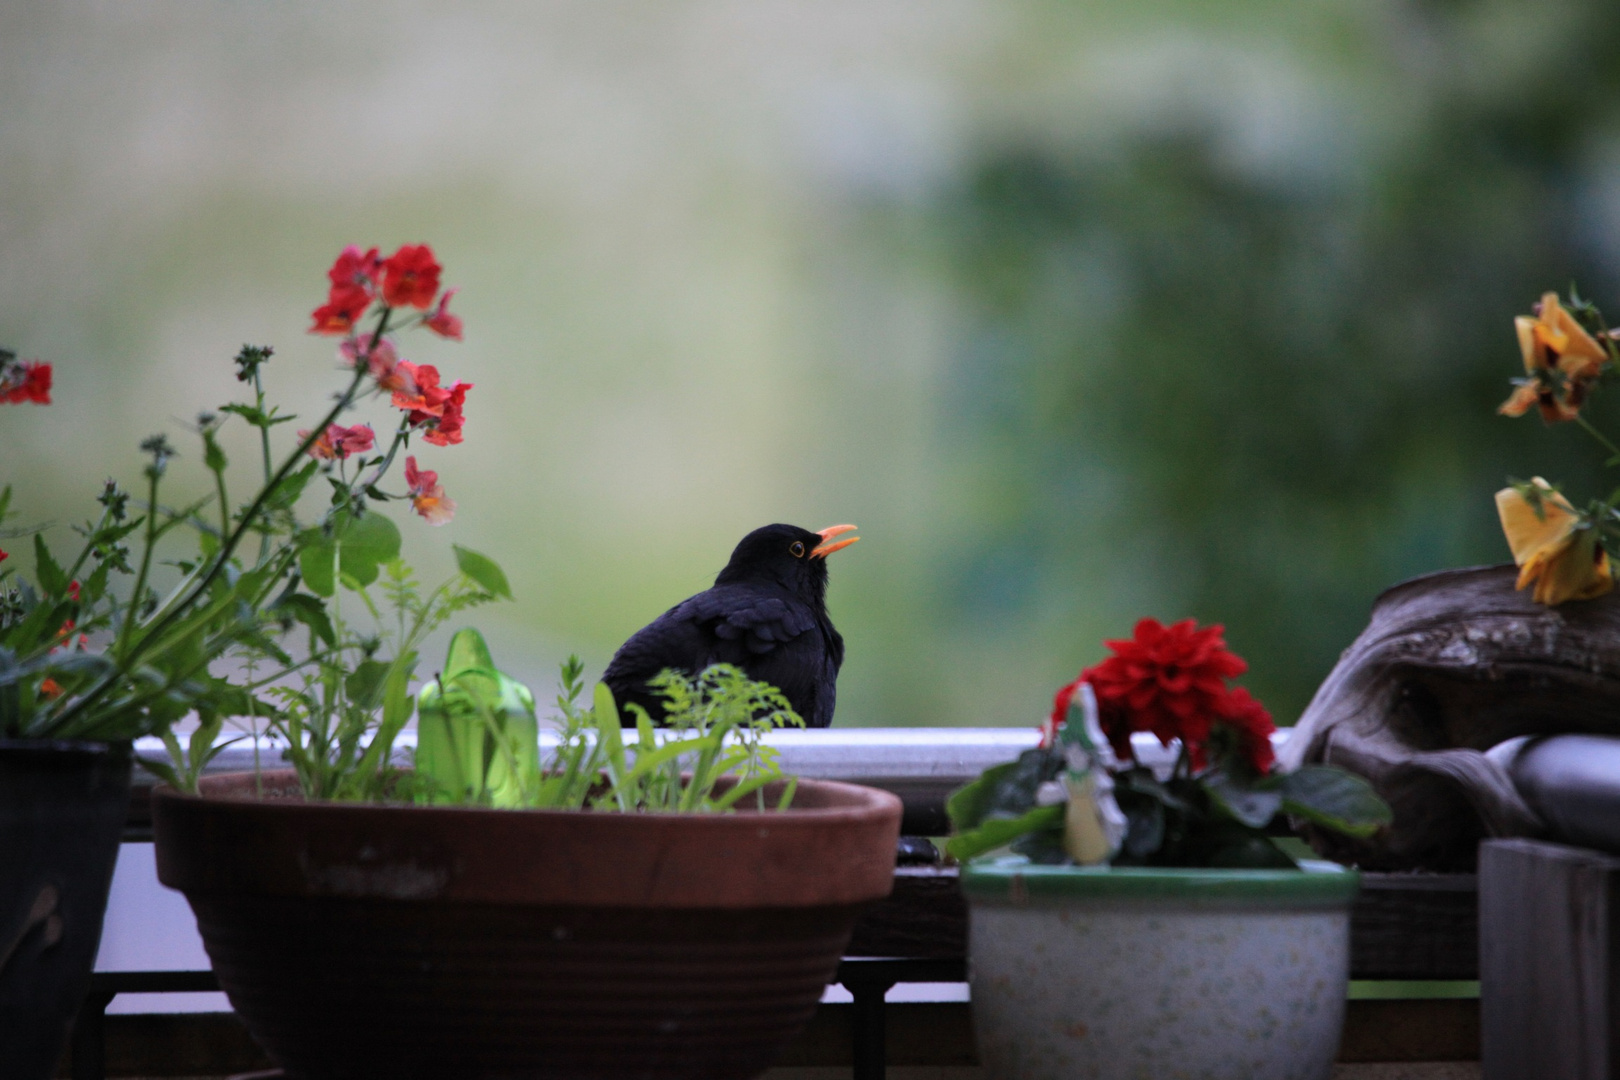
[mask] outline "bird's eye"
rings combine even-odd
[[[791,554],[795,557],[802,558],[805,552],[805,548],[803,543],[799,541],[794,541],[790,547]]]

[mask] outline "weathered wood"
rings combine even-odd
[[[1479,866],[1480,885],[1482,1054],[1484,1080],[1606,1080],[1620,1074],[1620,873],[1620,858],[1572,847],[1522,839],[1492,841],[1482,845]]]
[[[1475,875],[1414,873],[1396,874],[1365,873],[1362,877],[1362,888],[1352,912],[1351,949],[1352,978],[1370,980],[1474,980],[1479,974],[1477,888]]]
[[[1393,824],[1368,841],[1348,841],[1325,834],[1313,839],[1323,850],[1372,869],[1471,870],[1481,837],[1540,836],[1544,823],[1517,791],[1494,748],[1518,736],[1566,733],[1620,733],[1620,593],[1551,608],[1534,603],[1528,592],[1516,591],[1513,565],[1444,571],[1397,585],[1378,597],[1368,625],[1327,677],[1278,755],[1286,769],[1312,762],[1335,763],[1369,778],[1396,811]]]

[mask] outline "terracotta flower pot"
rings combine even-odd
[[[223,990],[267,1054],[299,1080],[398,1078],[746,1078],[762,1072],[810,1018],[863,906],[888,894],[902,805],[888,793],[834,782],[802,781],[790,811],[701,816],[402,807],[302,801],[291,772],[264,773],[262,799],[250,773],[204,780],[200,797],[158,788],[152,800],[159,879],[186,894]]]

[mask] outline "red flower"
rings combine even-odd
[[[374,247],[364,253],[355,245],[348,245],[342,251],[329,272],[333,295],[358,287],[374,296],[383,265],[378,249]]]
[[[51,393],[53,378],[52,365],[37,361],[23,361],[0,365],[0,403],[18,403],[29,401],[43,405],[51,404]]]
[[[1106,642],[1115,655],[1081,673],[1081,679],[1090,682],[1097,697],[1101,723],[1121,760],[1133,759],[1129,738],[1132,731],[1150,731],[1164,744],[1180,738],[1195,769],[1204,767],[1212,720],[1221,712],[1229,694],[1225,681],[1242,673],[1248,665],[1224,646],[1222,625],[1199,629],[1191,618],[1166,628],[1153,618],[1139,621],[1132,640]]]
[[[0,561],[4,561],[5,559],[9,557],[9,553],[5,552],[4,550],[0,550]]]
[[[344,248],[328,273],[331,284],[327,303],[312,313],[313,323],[309,332],[323,334],[348,334],[374,301],[382,263],[376,248],[363,253],[354,244]]]
[[[59,697],[63,691],[62,687],[52,677],[47,677],[41,681],[39,689],[40,696],[49,700]]]
[[[334,287],[327,303],[312,313],[312,326],[308,332],[329,335],[350,333],[372,303],[372,297],[364,288],[356,286],[343,289]]]
[[[406,461],[405,478],[414,509],[431,525],[441,525],[449,522],[453,516],[456,504],[445,496],[443,487],[439,484],[436,472],[418,469],[415,456],[409,456]]]
[[[441,416],[430,424],[424,436],[425,441],[436,445],[445,446],[458,444],[463,441],[462,429],[464,421],[463,408],[466,393],[474,385],[458,381],[450,390],[448,398],[444,402]],[[413,423],[417,414],[412,413]]]
[[[433,365],[417,365],[402,360],[399,366],[407,371],[414,386],[411,392],[395,391],[391,404],[409,412],[409,424],[418,427],[427,426],[426,441],[438,445],[450,445],[462,442],[463,410],[466,392],[473,386],[460,381],[450,388],[441,387],[438,370]]]
[[[1219,722],[1237,736],[1242,750],[1252,768],[1260,775],[1268,774],[1274,762],[1274,752],[1270,736],[1275,729],[1270,713],[1242,687],[1230,691],[1219,712]]]
[[[437,262],[430,247],[425,245],[404,245],[383,264],[382,291],[385,303],[395,307],[412,306],[425,310],[431,306],[438,292],[441,267]]]
[[[399,367],[408,377],[411,385],[409,390],[396,390],[392,397],[392,404],[396,407],[411,413],[410,422],[414,425],[419,425],[427,419],[442,416],[445,403],[449,398],[450,391],[441,387],[439,373],[434,365],[417,365],[407,361],[399,361]]]
[[[353,453],[369,451],[374,445],[375,438],[373,429],[368,425],[356,425],[348,428],[332,423],[309,447],[307,451],[312,457],[323,460],[345,459]],[[306,429],[298,432],[300,440],[309,437],[310,431]]]
[[[443,337],[457,341],[463,341],[463,321],[458,315],[448,312],[447,305],[451,298],[458,290],[449,288],[440,298],[437,306],[424,322],[426,326]]]
[[[339,345],[339,354],[351,368],[363,360],[379,389],[397,394],[402,393],[415,395],[416,390],[414,376],[417,366],[399,358],[393,342],[387,338],[380,339],[374,346],[355,338],[349,338]]]

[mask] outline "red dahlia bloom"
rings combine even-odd
[[[384,301],[394,307],[412,306],[424,310],[430,307],[438,293],[441,268],[429,245],[404,245],[383,264],[382,289]]]
[[[1134,731],[1150,731],[1164,744],[1179,738],[1188,751],[1194,768],[1204,767],[1211,723],[1224,707],[1229,693],[1225,681],[1246,671],[1246,663],[1226,649],[1220,624],[1199,630],[1191,618],[1166,627],[1153,618],[1139,621],[1132,639],[1105,642],[1115,655],[1082,672],[1081,679],[1090,682],[1097,697],[1101,723],[1121,759],[1132,758],[1129,735]]]
[[[1252,768],[1260,775],[1269,774],[1275,758],[1271,737],[1275,727],[1269,712],[1242,687],[1231,689],[1219,712],[1219,722],[1237,737],[1242,751]]]
[[[439,484],[436,472],[418,469],[415,456],[409,456],[406,461],[405,478],[414,509],[430,525],[441,525],[449,522],[453,516],[456,504],[445,496],[443,487]]]
[[[52,365],[37,361],[23,361],[0,365],[0,403],[19,403],[27,401],[43,405],[51,404],[51,393],[53,378]]]
[[[447,306],[451,298],[458,290],[449,288],[442,296],[437,306],[425,321],[427,327],[445,338],[457,341],[463,341],[463,321],[458,315],[448,312]]]

